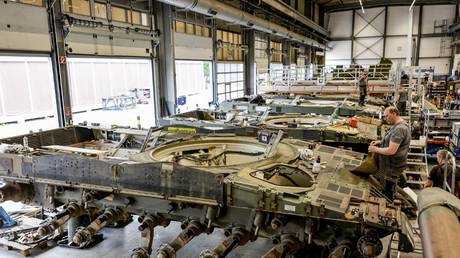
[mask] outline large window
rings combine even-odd
[[[228,61],[243,61],[243,52],[241,48],[242,40],[241,34],[236,33],[222,30],[217,30],[216,34],[217,40],[222,44],[218,46],[217,55],[217,60]]]
[[[198,108],[207,108],[209,107],[208,103],[213,101],[212,78],[212,61],[195,61],[175,60],[176,78],[176,89],[178,113],[194,110]]]
[[[264,38],[260,36],[256,36],[255,39],[255,57],[258,58],[267,58],[267,39]]]
[[[217,92],[218,102],[244,96],[244,67],[243,63],[239,62],[218,62],[217,65]]]
[[[173,14],[173,28],[175,32],[179,33],[183,33],[206,37],[211,37],[211,32],[212,24],[211,20],[207,16],[194,12],[182,10],[174,9]]]
[[[173,22],[174,31],[179,33],[183,33],[192,34],[197,36],[210,37],[211,35],[211,29],[205,25],[200,25],[182,21],[177,20]]]
[[[139,122],[142,127],[146,128],[155,125],[152,71],[150,60],[144,59],[125,59],[103,58],[69,58],[69,76],[71,92],[71,99],[74,123],[81,123],[107,125],[116,125],[137,127]]]
[[[270,48],[271,46],[271,62],[276,63],[281,63],[282,61],[282,43],[271,41]]]
[[[132,9],[120,6],[115,6],[112,4],[109,10],[106,3],[98,2],[94,2],[94,12],[93,16],[97,18],[107,19],[107,11],[111,11],[112,20],[118,22],[129,23],[133,25],[137,25],[148,26],[150,25],[149,19],[149,15],[147,13]],[[91,4],[88,0],[62,0],[64,12],[87,16],[91,16],[90,8]],[[39,1],[37,0],[23,0],[26,1]]]
[[[51,61],[49,57],[28,57],[6,56],[0,56],[0,138],[29,133],[29,131],[34,131],[50,129],[58,127],[57,110]]]

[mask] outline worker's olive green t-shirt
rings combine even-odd
[[[407,157],[409,149],[411,137],[410,129],[406,122],[402,121],[393,125],[385,135],[382,140],[380,147],[388,147],[391,141],[400,145],[397,151],[394,155],[379,155],[379,171],[383,172],[387,176],[399,176],[402,171],[407,165]]]

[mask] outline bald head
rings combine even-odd
[[[390,106],[386,108],[385,111],[386,112],[390,112],[388,113],[394,114],[398,116],[400,115],[399,110],[394,106]]]

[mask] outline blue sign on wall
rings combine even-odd
[[[186,104],[186,96],[179,96],[177,100],[177,104],[181,106],[182,106]]]

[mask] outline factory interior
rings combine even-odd
[[[0,258],[78,258],[193,258],[460,258],[460,7],[459,0],[5,0],[0,2]]]

